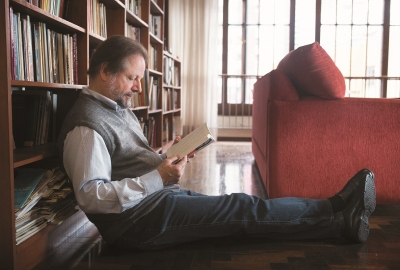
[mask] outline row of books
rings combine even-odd
[[[141,17],[142,12],[141,11],[142,5],[141,0],[129,0],[127,5],[128,9],[129,10],[134,14],[140,17]]]
[[[169,88],[164,88],[163,95],[163,110],[166,111],[174,110],[179,108],[178,94],[176,90]]]
[[[36,90],[30,89],[25,91],[19,90],[14,90],[12,93],[12,113],[13,117],[12,121],[13,127],[14,140],[16,147],[31,146],[42,145],[55,138],[50,138],[50,136],[55,136],[55,132],[49,127],[55,128],[55,124],[50,124],[55,122],[55,113],[57,101],[57,95],[48,90]]]
[[[157,48],[153,45],[151,45],[149,49],[148,54],[149,59],[148,64],[149,69],[156,70],[157,70]]]
[[[78,78],[77,61],[77,34],[65,34],[59,33],[47,28],[46,23],[38,22],[31,22],[29,15],[25,15],[18,12],[13,12],[13,8],[10,6],[10,24],[12,31],[10,30],[12,74],[12,79],[52,83],[77,84]]]
[[[88,15],[89,24],[88,26],[89,32],[94,33],[101,36],[105,38],[107,38],[107,27],[106,10],[106,6],[98,0],[89,0],[89,17]]]
[[[165,56],[164,57],[164,67],[163,71],[164,75],[164,83],[168,85],[180,86],[179,73],[179,69],[178,67],[174,65],[174,61],[172,58]]]
[[[139,122],[141,126],[144,136],[147,138],[148,142],[151,147],[155,148],[157,147],[156,136],[155,137],[156,131],[156,122],[154,117],[150,116],[148,119],[140,118],[139,117]]]
[[[148,70],[146,70],[144,75],[141,81],[141,86],[142,90],[141,94],[135,93],[132,98],[131,105],[132,108],[136,108],[142,106],[149,106],[149,109],[152,110],[158,109],[159,92],[158,89],[158,78],[153,76],[150,76]]]
[[[127,23],[126,24],[126,33],[125,33],[127,37],[131,38],[140,42],[141,39],[140,38],[141,29],[138,27],[133,26]]]
[[[64,172],[57,168],[49,170],[38,168],[20,168],[15,170],[14,198],[15,206],[15,215],[16,241],[18,245],[25,241],[36,233],[43,229],[49,224],[59,224],[67,218],[78,211],[77,205],[73,195],[73,191],[68,178]]]
[[[157,38],[161,40],[161,16],[157,15],[150,14],[150,18],[149,29],[151,33],[157,37]]]
[[[27,0],[25,1],[36,6],[40,8],[49,13],[59,17],[64,17],[64,9],[68,2],[67,0]]]
[[[166,143],[171,140],[172,140],[177,136],[182,136],[181,125],[181,117],[179,116],[174,116],[171,118],[168,118],[169,117],[164,118],[163,123],[163,132],[162,134],[163,142]],[[170,119],[172,120],[172,123],[171,124]],[[172,134],[172,136],[169,135]]]

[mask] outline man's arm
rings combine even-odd
[[[68,134],[64,142],[64,151],[63,160],[65,169],[73,184],[75,195],[79,205],[84,212],[91,213],[119,213],[137,204],[145,197],[163,188],[163,182],[157,169],[143,176],[135,178],[126,178],[119,181],[111,181],[111,160],[103,139],[98,133],[91,129],[82,126],[77,127]]]

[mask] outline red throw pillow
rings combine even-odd
[[[319,44],[317,41],[315,43],[300,47],[292,51],[283,58],[278,65],[277,68],[283,70],[287,75],[300,95],[314,95],[324,99],[339,99],[344,98],[346,87],[344,77],[333,61],[323,48]]]

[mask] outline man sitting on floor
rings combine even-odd
[[[141,85],[140,81],[144,74],[147,58],[147,52],[139,43],[123,36],[113,36],[102,42],[91,57],[89,69],[90,83],[82,92],[67,116],[61,130],[58,143],[65,169],[72,182],[78,204],[90,220],[95,224],[103,238],[109,243],[122,248],[155,249],[204,238],[228,236],[243,233],[249,236],[253,236],[277,239],[322,239],[336,237],[342,237],[358,243],[366,241],[369,234],[369,226],[368,219],[374,210],[376,204],[375,195],[374,174],[365,168],[353,176],[340,192],[325,200],[298,198],[282,198],[265,200],[242,193],[220,196],[207,196],[188,190],[180,190],[178,184],[189,158],[175,156],[168,158],[153,151],[143,134],[138,120],[130,109],[133,92],[141,92]],[[175,143],[179,141],[177,136]]]

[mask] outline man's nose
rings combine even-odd
[[[134,91],[138,91],[136,92],[140,93],[142,92],[141,83],[140,79],[139,79],[135,80],[135,81],[132,87],[133,92]]]

